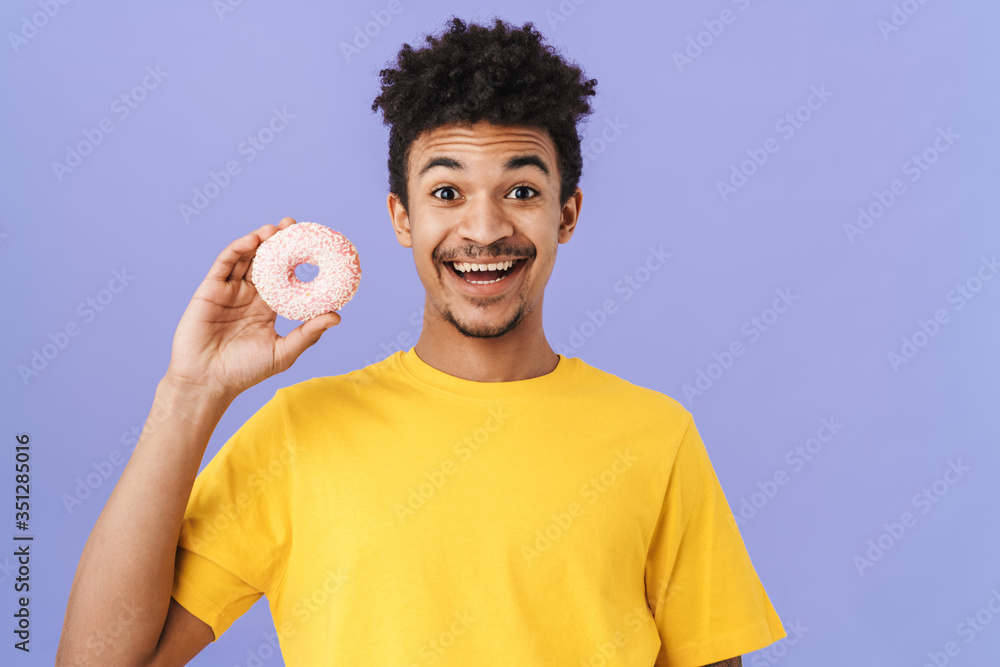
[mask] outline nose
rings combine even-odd
[[[511,237],[514,233],[515,228],[512,216],[505,208],[502,202],[496,201],[489,197],[481,197],[472,199],[464,208],[457,232],[462,239],[486,247],[502,239]]]

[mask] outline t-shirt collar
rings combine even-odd
[[[550,395],[566,385],[579,363],[578,359],[558,354],[559,360],[555,369],[544,375],[527,379],[503,382],[483,382],[464,379],[446,373],[428,364],[417,355],[415,347],[411,347],[408,351],[397,352],[402,370],[418,382],[446,392],[464,397],[483,399],[497,399],[519,397],[528,397]]]

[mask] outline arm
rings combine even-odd
[[[171,598],[176,554],[182,521],[207,444],[224,411],[242,391],[287,368],[330,327],[341,322],[337,312],[316,316],[281,338],[274,330],[276,315],[260,297],[247,271],[260,243],[296,221],[285,217],[277,227],[269,224],[231,243],[218,257],[186,308],[175,333],[169,367],[156,388],[153,407],[134,451],[86,542],[72,585],[56,659],[57,667],[103,665],[132,667],[184,665],[214,637],[208,625],[194,617]]]
[[[87,541],[75,573],[55,665],[141,665],[152,657],[165,624],[172,586],[175,553],[184,511],[209,438],[229,403],[226,399],[199,392],[166,376],[158,384],[151,413],[137,445]]]
[[[707,665],[704,667],[742,667],[742,656],[737,656],[732,658]]]

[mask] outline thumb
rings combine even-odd
[[[327,329],[340,323],[341,319],[340,315],[334,311],[313,318],[301,324],[286,335],[278,339],[275,344],[276,359],[283,370],[291,366],[306,349],[316,343]]]

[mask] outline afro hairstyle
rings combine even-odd
[[[501,126],[527,126],[547,131],[557,150],[560,179],[560,205],[565,204],[576,189],[583,168],[577,122],[593,112],[587,96],[595,95],[596,79],[585,79],[580,68],[560,57],[551,46],[542,43],[542,37],[528,21],[519,29],[496,17],[493,28],[464,22],[452,15],[449,29],[439,37],[427,34],[428,47],[417,50],[404,43],[394,63],[380,71],[381,91],[371,104],[372,112],[382,109],[384,125],[390,126],[388,166],[390,192],[398,196],[404,208],[408,210],[407,163],[412,144],[423,132],[451,123],[472,124],[482,120]]]

